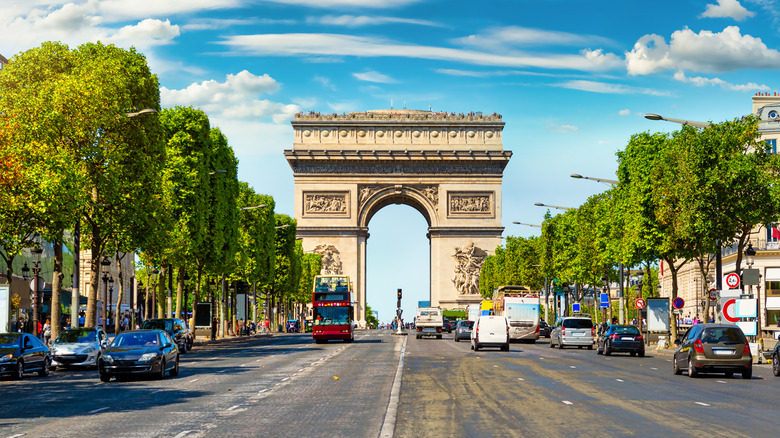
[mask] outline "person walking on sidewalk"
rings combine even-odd
[[[216,339],[217,327],[218,323],[216,318],[212,318],[211,327],[211,340],[215,340]]]

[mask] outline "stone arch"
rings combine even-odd
[[[362,187],[363,193],[368,189],[374,189],[364,197],[360,196],[360,204],[357,221],[357,227],[367,228],[372,217],[385,206],[393,204],[401,204],[410,206],[419,212],[426,220],[429,228],[438,226],[439,221],[437,209],[438,191],[438,186],[433,185],[422,187],[395,185]],[[436,192],[435,198],[430,195],[431,192],[425,189],[435,188]]]

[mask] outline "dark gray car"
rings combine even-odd
[[[457,322],[455,329],[455,334],[454,339],[457,343],[461,340],[470,340],[471,336],[471,333],[474,323],[473,321],[467,321],[463,320]]]
[[[735,372],[741,373],[743,378],[748,379],[752,378],[752,357],[747,339],[740,328],[732,324],[696,324],[687,331],[674,354],[673,363],[674,373],[678,375],[687,370],[689,377],[695,377],[700,373],[723,373],[730,378]]]

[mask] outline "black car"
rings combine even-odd
[[[551,328],[547,322],[543,320],[540,320],[539,325],[539,332],[540,330],[539,336],[542,337],[550,338],[551,330]]]
[[[772,368],[774,376],[779,377],[780,375],[780,341],[775,346],[773,350],[771,358],[772,360]]]
[[[192,349],[193,342],[193,336],[181,319],[177,318],[158,318],[156,319],[149,319],[144,322],[141,328],[144,329],[153,329],[166,331],[174,340],[179,350],[182,354]]]
[[[101,381],[108,382],[113,377],[147,374],[151,374],[161,379],[165,377],[166,372],[172,376],[177,376],[179,371],[179,352],[175,343],[168,333],[162,330],[140,330],[123,332],[116,336],[112,343],[99,359],[98,369]]]
[[[610,325],[607,330],[600,335],[597,340],[596,350],[598,354],[610,355],[614,352],[629,352],[631,356],[639,355],[639,357],[644,357],[645,353],[644,342],[643,337],[636,326],[630,325]]]
[[[0,375],[8,374],[12,375],[15,379],[22,379],[25,373],[36,372],[41,376],[48,376],[50,369],[52,358],[49,348],[33,335],[25,333],[0,333]]]
[[[455,328],[456,322],[448,319],[444,319],[443,322],[443,330],[445,330],[449,333],[451,333],[454,328]]]

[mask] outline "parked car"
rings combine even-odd
[[[550,335],[550,347],[552,348],[557,345],[560,350],[567,346],[576,346],[580,348],[586,347],[591,350],[595,341],[595,328],[591,319],[589,316],[580,315],[578,316],[559,318]]]
[[[99,358],[104,350],[108,348],[108,338],[102,327],[89,328],[85,327],[83,328],[70,328],[63,330],[60,334],[53,342],[51,347],[52,359],[52,366],[73,367],[97,367]]]
[[[551,332],[551,328],[549,324],[545,321],[544,320],[540,320],[539,327],[540,333],[540,337],[543,337],[550,338]]]
[[[470,340],[472,329],[475,322],[463,320],[456,323],[454,340],[458,343],[461,339]]]
[[[52,358],[49,348],[41,341],[33,335],[25,333],[0,333],[0,375],[10,374],[16,379],[21,380],[25,373],[36,372],[41,376],[44,377],[49,375]]]
[[[629,352],[631,356],[639,355],[640,358],[645,356],[644,340],[638,328],[632,325],[611,325],[597,338],[596,353],[608,356],[615,352]]]
[[[194,338],[192,334],[181,319],[177,318],[158,318],[156,319],[149,319],[144,322],[141,328],[144,329],[154,329],[166,331],[174,340],[179,349],[182,354],[192,349]]]
[[[730,378],[736,372],[741,373],[744,379],[752,379],[752,356],[747,339],[741,329],[737,326],[729,324],[696,324],[688,329],[674,354],[673,361],[673,372],[678,375],[687,370],[689,377],[697,377],[699,373],[723,373]]]
[[[162,380],[167,372],[173,377],[178,375],[179,369],[179,351],[172,337],[165,330],[140,330],[123,332],[117,335],[109,347],[101,356],[98,365],[100,380],[107,383],[113,377],[149,374],[155,375]]]
[[[456,324],[456,322],[448,319],[444,319],[444,323],[443,328],[445,330],[449,333],[451,333],[454,328]]]
[[[498,347],[503,351],[509,351],[509,324],[507,319],[503,316],[489,315],[480,315],[475,323],[471,333],[471,349],[477,352],[480,348],[487,347]]]

